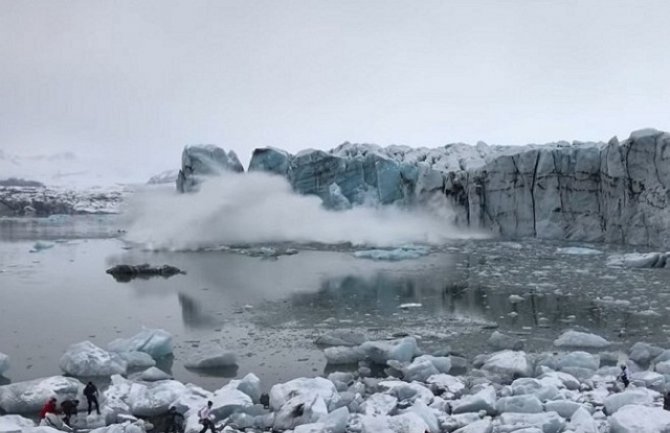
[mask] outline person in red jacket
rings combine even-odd
[[[42,408],[40,412],[39,417],[41,419],[45,418],[46,414],[48,413],[52,413],[56,414],[57,413],[57,409],[56,405],[57,399],[56,397],[51,397],[45,404]]]

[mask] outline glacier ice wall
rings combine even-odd
[[[560,142],[541,145],[513,146],[490,146],[480,142],[474,146],[458,143],[433,149],[346,143],[330,151],[306,150],[294,155],[276,148],[262,148],[254,150],[249,167],[249,172],[265,172],[284,177],[295,192],[320,197],[322,204],[332,209],[355,209],[361,205],[400,205],[407,208],[430,207],[447,199],[452,210],[446,223],[485,229],[509,238],[532,237],[580,241],[600,241],[659,247],[670,247],[670,134],[652,129],[634,131],[623,143],[615,137],[608,142]],[[241,172],[241,165],[218,162],[219,170]],[[186,148],[185,152],[197,153],[196,148]],[[201,174],[209,174],[217,170],[208,170]]]

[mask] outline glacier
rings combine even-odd
[[[297,193],[319,196],[326,208],[346,209],[352,206],[397,204],[406,206],[431,205],[437,197],[447,198],[457,213],[450,217],[458,224],[484,229],[507,238],[531,237],[577,241],[619,243],[644,246],[669,246],[670,239],[670,133],[650,128],[631,132],[630,138],[620,141],[615,137],[607,142],[558,142],[540,145],[515,146],[451,144],[432,149],[345,143],[329,151],[307,149],[294,155],[280,149],[269,147],[254,149],[248,172],[263,172],[284,177]],[[210,146],[190,146],[185,148],[182,157],[182,173],[177,181],[179,191],[192,190],[204,178],[225,171],[240,173],[244,171],[235,154]]]

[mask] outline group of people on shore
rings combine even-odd
[[[60,404],[60,408],[58,408],[58,402],[56,397],[51,397],[42,408],[39,414],[40,424],[55,427],[52,416],[63,415],[62,421],[66,426],[71,427],[71,419],[78,413],[79,400],[73,399],[69,399],[63,400]],[[88,406],[88,414],[90,415],[94,407],[98,416],[100,413],[98,398],[98,389],[90,380],[84,389],[83,393],[87,400]]]

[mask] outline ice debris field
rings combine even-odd
[[[156,360],[172,354],[172,336],[163,330],[145,329],[133,337],[111,341],[106,350],[87,341],[71,345],[62,356],[60,366],[66,376],[54,376],[0,386],[0,432],[52,433],[60,430],[49,426],[35,426],[35,415],[49,397],[76,398],[85,403],[83,378],[94,377],[109,384],[101,391],[101,414],[87,415],[81,402],[80,414],[73,419],[74,429],[99,433],[139,433],[164,430],[163,417],[171,406],[184,415],[184,431],[190,433],[202,430],[197,412],[211,400],[213,420],[223,432],[368,433],[512,433],[660,433],[670,430],[670,412],[662,409],[662,399],[670,373],[670,350],[640,342],[633,345],[627,353],[612,351],[610,342],[597,335],[571,330],[564,332],[553,343],[555,351],[530,354],[520,350],[519,339],[494,330],[488,343],[499,351],[466,359],[455,353],[424,353],[414,337],[377,341],[364,341],[355,333],[335,333],[320,340],[329,363],[353,366],[321,377],[299,378],[276,384],[264,384],[252,373],[212,391],[174,380],[155,366]],[[194,355],[194,368],[208,368],[235,363],[235,355],[219,347]],[[627,365],[630,384],[626,389],[619,379],[620,365]],[[0,374],[10,368],[9,356],[0,353]]]

